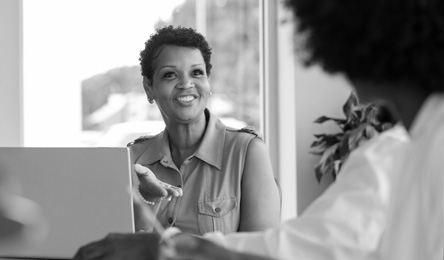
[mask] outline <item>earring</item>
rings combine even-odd
[[[153,102],[155,101],[151,98],[148,98],[148,102],[151,104],[155,103]]]

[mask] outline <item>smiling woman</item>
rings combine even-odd
[[[168,26],[157,29],[145,44],[145,49],[139,54],[144,87],[149,103],[155,103],[159,109],[166,126],[165,130],[157,135],[146,136],[129,145],[133,161],[139,182],[134,183],[146,204],[135,204],[136,230],[152,230],[154,223],[142,216],[143,208],[148,207],[157,214],[157,218],[163,227],[177,226],[185,232],[200,235],[213,231],[228,233],[239,231],[258,231],[277,225],[280,220],[279,197],[278,188],[275,183],[267,148],[257,132],[251,129],[235,129],[226,126],[207,108],[210,94],[211,48],[205,38],[192,28]]]

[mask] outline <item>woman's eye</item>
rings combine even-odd
[[[166,72],[163,77],[168,79],[173,78],[175,77],[175,73],[173,72]]]
[[[197,69],[193,71],[193,75],[198,76],[200,76],[205,75],[204,71],[201,69]]]

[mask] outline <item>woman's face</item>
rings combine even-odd
[[[204,109],[206,108],[210,91],[210,86],[203,57],[199,49],[167,45],[161,51],[155,62],[153,78],[151,82],[144,77],[144,85],[147,95],[155,100],[159,108],[166,123],[170,122],[183,123],[189,123],[198,120],[202,118]]]

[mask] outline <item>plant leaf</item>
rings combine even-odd
[[[327,145],[324,145],[320,146],[312,147],[309,152],[312,154],[317,155],[322,155],[325,151],[326,149],[327,151],[328,147]]]
[[[334,169],[333,174],[334,172],[333,177],[335,181],[336,178],[338,174],[339,176],[339,174],[342,164],[341,160],[335,160],[334,163]]]
[[[348,150],[351,151],[357,148],[362,139],[367,139],[365,133],[366,129],[368,125],[367,123],[364,123],[360,125],[355,129],[350,132],[348,142]]]
[[[348,141],[350,133],[348,132],[346,133],[345,133],[340,143],[340,145],[338,151],[338,157],[341,158],[346,157],[349,153],[349,148]]]
[[[322,116],[318,118],[314,121],[314,123],[318,123],[320,124],[325,122],[331,120],[331,118],[324,116]]]
[[[331,118],[326,116],[322,116],[316,119],[315,123],[323,123],[327,121],[333,121],[341,128],[341,133],[331,134],[315,134],[316,139],[311,145],[310,153],[322,156],[315,166],[315,171],[316,179],[320,182],[322,177],[327,174],[332,174],[334,180],[339,173],[342,165],[347,159],[352,151],[371,138],[377,135],[381,132],[393,126],[393,120],[390,121],[391,116],[384,120],[378,115],[379,107],[373,104],[359,104],[357,98],[352,91],[349,97],[343,107],[343,111],[346,118],[344,119]]]
[[[319,163],[315,166],[315,175],[318,182],[319,184],[323,176],[331,174],[332,175],[334,175],[334,172],[333,161],[329,159],[326,163],[323,164]]]
[[[318,118],[313,122],[316,123],[321,124],[327,121],[333,121],[337,124],[340,124],[345,123],[345,121],[347,120],[334,118],[330,117],[322,116]]]
[[[375,105],[371,104],[366,106],[363,108],[363,115],[361,119],[361,122],[367,122],[371,124],[377,124],[376,113],[377,115],[377,110]]]
[[[318,163],[315,167],[315,176],[319,184],[320,183],[322,176],[323,178],[323,173],[320,169],[320,165]]]
[[[351,92],[349,97],[345,103],[342,108],[343,112],[347,119],[349,118],[353,109],[353,107],[357,105],[358,103],[357,97],[355,96],[354,92]]]
[[[319,172],[317,175],[322,175],[331,173],[333,169],[332,164],[334,161],[333,156],[337,153],[337,149],[339,145],[339,143],[337,143],[327,148],[322,155],[318,163],[315,168],[315,171],[317,167]]]
[[[312,143],[310,147],[322,146],[329,145],[333,142],[333,143],[338,141],[336,140],[339,138],[333,138],[330,136],[324,135],[323,137],[316,140],[312,142]]]
[[[326,134],[322,136],[322,138],[313,142],[310,147],[310,153],[318,155],[321,155],[326,149],[339,142],[342,138],[343,133],[336,133],[338,134],[334,134],[328,135]]]

